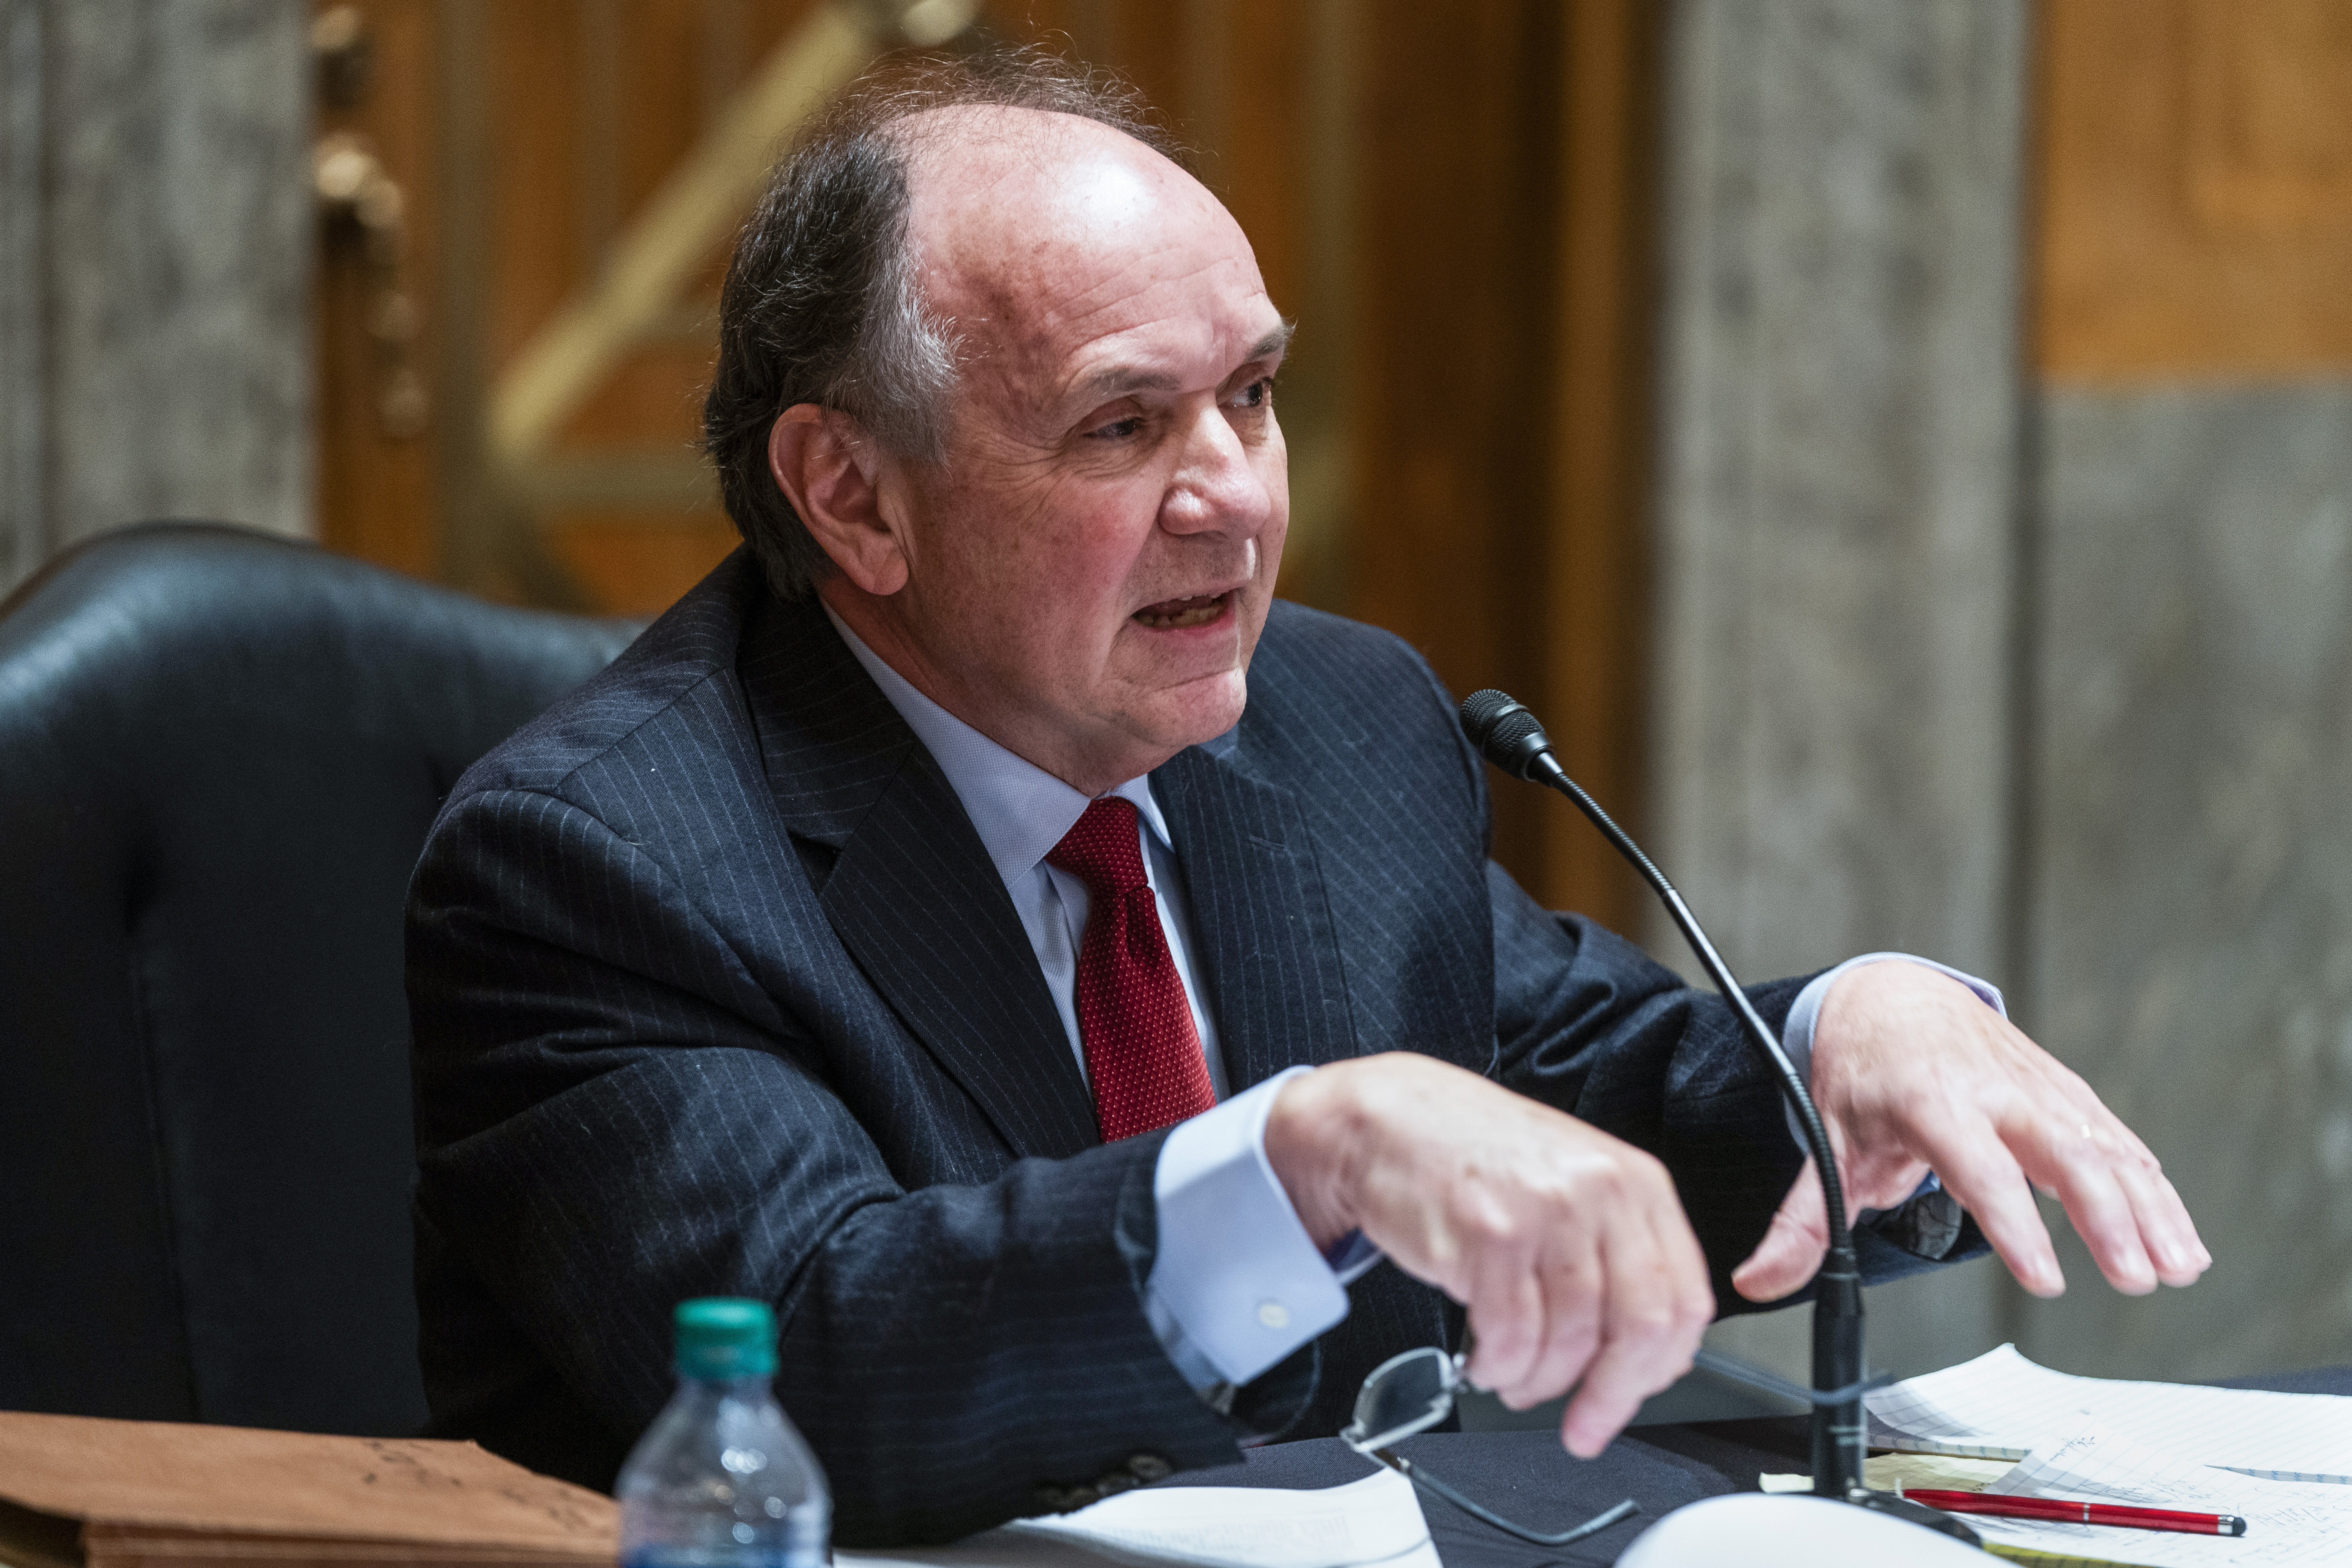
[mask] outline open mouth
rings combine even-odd
[[[1132,619],[1151,629],[1181,629],[1207,625],[1218,619],[1224,612],[1231,596],[1229,593],[1167,600],[1135,611]]]

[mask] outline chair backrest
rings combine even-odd
[[[104,536],[58,560],[0,607],[0,1407],[387,1435],[422,1425],[408,1205],[414,1167],[402,952],[404,889],[438,804],[467,764],[613,658],[635,626],[495,606],[271,536],[215,525],[163,522]]]

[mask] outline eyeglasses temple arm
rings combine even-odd
[[[1479,1505],[1447,1484],[1423,1470],[1391,1448],[1369,1449],[1369,1456],[1389,1466],[1415,1485],[1429,1491],[1462,1511],[1527,1543],[1548,1547],[1564,1546],[1586,1538],[1641,1511],[1633,1500],[1626,1500],[1580,1525],[1559,1534],[1541,1534],[1514,1523]]]

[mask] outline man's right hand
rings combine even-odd
[[[1475,1345],[1465,1375],[1521,1409],[1578,1387],[1562,1426],[1563,1444],[1580,1458],[1596,1456],[1651,1395],[1686,1372],[1715,1308],[1704,1259],[1664,1166],[1653,1156],[1570,1117],[1462,1069],[1407,1052],[1328,1064],[1283,1087],[1266,1121],[1265,1150],[1315,1244],[1326,1249],[1358,1229],[1407,1272],[1437,1287],[1466,1307]]]

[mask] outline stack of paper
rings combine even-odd
[[[2249,1521],[2242,1539],[1969,1515],[1969,1523],[2001,1555],[2041,1564],[2118,1563],[2160,1568],[2186,1565],[2336,1563],[2352,1561],[2352,1399],[2076,1377],[2041,1367],[2005,1346],[1977,1360],[1866,1394],[1874,1445],[1914,1453],[1989,1457],[2019,1461],[1983,1489],[1991,1492],[2236,1515]]]
[[[2069,1436],[2087,1421],[2129,1435],[2149,1447],[2271,1479],[2352,1484],[2352,1399],[2337,1396],[2222,1389],[2074,1376],[2041,1367],[2006,1345],[1968,1363],[1865,1394],[1874,1447],[2019,1459],[2049,1439]]]
[[[616,1547],[617,1509],[609,1498],[537,1475],[466,1443],[327,1436],[236,1428],[0,1412],[0,1562],[19,1568],[198,1568],[213,1563],[263,1563],[274,1568],[343,1568],[347,1565],[512,1565],[516,1568],[610,1568]]]

